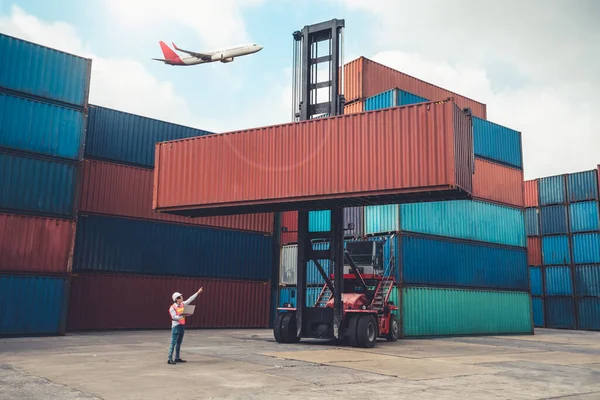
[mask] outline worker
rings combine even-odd
[[[174,302],[169,308],[169,312],[171,316],[172,324],[172,334],[168,357],[168,364],[174,365],[178,362],[182,363],[187,361],[180,358],[180,350],[184,334],[185,317],[184,310],[184,306],[189,304],[194,301],[203,290],[202,286],[198,291],[189,298],[184,301],[181,293],[177,292],[173,293],[172,298]],[[174,347],[176,356],[174,362],[172,358]]]

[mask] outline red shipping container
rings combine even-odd
[[[298,239],[298,211],[289,211],[281,213],[281,227],[286,228],[287,232],[282,230],[281,237],[280,241],[282,245],[297,243]]]
[[[154,212],[152,206],[153,170],[106,162],[91,160],[84,160],[83,167],[79,212],[128,217],[143,219],[149,219],[215,227],[257,232],[272,233],[273,229],[273,213],[197,218],[184,217]]]
[[[171,325],[168,309],[173,302],[171,296],[175,291],[181,292],[186,299],[201,287],[205,289],[192,304],[196,305],[194,315],[186,318],[186,327],[195,328],[264,328],[269,326],[270,298],[270,282],[183,278],[176,278],[124,275],[82,274],[72,276],[67,331],[86,330],[137,329],[170,329]]]
[[[351,102],[358,99],[362,100],[394,88],[398,88],[433,101],[443,100],[452,97],[461,108],[471,108],[473,115],[483,119],[487,119],[486,105],[403,73],[363,57],[361,57],[344,65],[344,95],[347,102]]]
[[[508,167],[485,160],[476,158],[475,161],[475,173],[473,177],[473,196],[480,199],[487,200],[498,203],[520,207],[524,207],[524,194],[523,183],[524,185],[523,171],[518,169]]]
[[[527,246],[528,264],[531,266],[542,266],[542,253],[541,238],[537,237],[527,237]]]
[[[468,198],[472,190],[473,144],[471,121],[452,101],[427,103],[254,129],[231,133],[211,135],[157,144],[153,208],[158,210],[187,215],[223,215],[246,212],[283,211],[313,207],[324,209],[336,206],[345,207],[362,204],[382,204],[407,201],[440,200],[451,198]]]
[[[0,271],[6,271],[24,273],[65,274],[71,270],[71,258],[74,239],[75,221],[42,217],[5,214],[0,214]]]
[[[364,111],[364,100],[360,100],[344,106],[344,114],[352,114],[359,113]]]
[[[538,179],[533,180],[525,181],[524,185],[525,197],[525,207],[539,207],[539,202]]]

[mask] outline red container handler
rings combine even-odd
[[[153,208],[158,211],[194,216],[235,214],[245,212],[288,211],[303,208],[323,209],[398,202],[443,200],[451,198],[470,198],[472,190],[473,156],[473,133],[470,118],[450,100],[442,102],[419,104],[348,115],[200,137],[157,144]]]
[[[541,238],[537,237],[527,237],[527,254],[528,262],[529,266],[542,266],[542,251]]]
[[[539,207],[539,179],[525,181],[524,186],[525,190],[525,207]]]
[[[170,329],[171,325],[168,309],[173,302],[171,296],[175,291],[182,293],[185,300],[202,286],[204,290],[192,304],[196,305],[194,315],[186,318],[186,328],[265,328],[269,325],[270,291],[270,281],[251,281],[163,277],[111,274],[75,274],[72,278],[67,331],[133,329]]]
[[[481,159],[475,158],[475,173],[473,177],[473,197],[503,204],[511,206],[524,207],[524,184],[523,171],[518,169],[505,166]]]

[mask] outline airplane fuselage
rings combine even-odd
[[[214,62],[221,62],[226,63],[234,61],[235,58],[255,53],[262,50],[262,46],[255,44],[248,44],[236,46],[222,50],[198,53],[193,52],[181,49],[174,45],[175,49],[178,51],[186,53],[186,56],[180,56],[174,52],[162,42],[160,42],[165,59],[155,59],[155,60],[164,62],[166,64],[176,66],[188,66]]]

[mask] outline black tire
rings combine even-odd
[[[274,336],[277,342],[280,343],[285,343],[284,339],[282,335],[282,330],[283,320],[285,316],[288,313],[278,313],[275,320],[273,330]]]
[[[377,321],[375,317],[371,315],[361,315],[358,320],[357,331],[356,337],[357,337],[358,346],[364,348],[370,348],[374,347],[377,340],[378,334],[378,328]]]
[[[398,340],[400,336],[400,329],[399,322],[395,315],[391,314],[389,323],[390,325],[388,334],[386,336],[387,341],[392,342],[394,342]]]
[[[348,340],[350,345],[354,347],[358,347],[357,336],[357,329],[358,321],[360,317],[360,315],[351,315],[349,316],[348,327],[348,336],[347,334]]]
[[[285,343],[297,343],[301,339],[297,335],[297,329],[296,316],[294,312],[287,312],[284,317],[282,321],[281,335]]]

